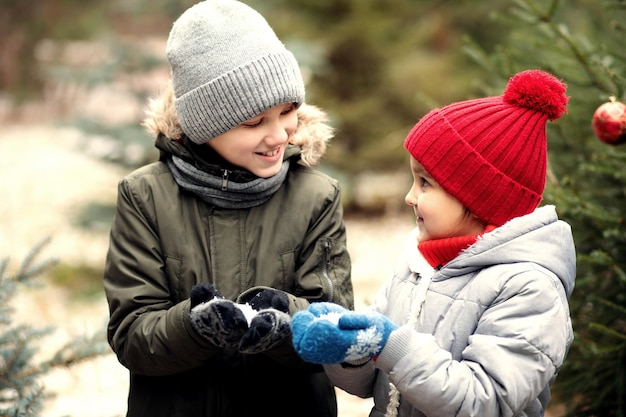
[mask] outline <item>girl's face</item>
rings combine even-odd
[[[414,209],[419,232],[417,240],[421,242],[429,240],[476,234],[483,232],[485,225],[467,210],[457,199],[446,192],[425,170],[421,164],[411,156],[410,164],[414,181],[412,186],[405,198],[405,202]]]
[[[282,164],[284,152],[297,127],[297,113],[295,105],[291,103],[285,103],[273,107],[246,121],[232,129],[210,140],[208,144],[225,159],[231,163],[247,170],[259,177],[268,178],[278,173]]]

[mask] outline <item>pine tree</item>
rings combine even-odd
[[[22,262],[17,271],[13,273],[9,273],[9,258],[0,259],[0,417],[31,417],[39,416],[47,393],[40,379],[53,368],[68,367],[82,361],[96,357],[109,351],[102,331],[90,336],[77,338],[68,342],[48,359],[36,362],[35,358],[41,338],[52,333],[55,328],[50,326],[38,328],[31,325],[14,323],[12,302],[20,287],[37,285],[35,278],[53,268],[57,262],[54,258],[38,262],[38,258],[43,248],[50,240],[45,239],[35,246]]]
[[[483,68],[503,85],[507,77],[518,71],[529,68],[540,68],[553,73],[568,85],[568,93],[571,97],[567,115],[549,128],[550,173],[545,196],[546,203],[555,204],[561,217],[571,223],[577,248],[577,274],[576,287],[570,301],[575,340],[553,389],[555,401],[564,403],[568,416],[626,416],[626,145],[610,146],[600,142],[591,129],[592,116],[596,108],[614,95],[621,102],[626,101],[626,52],[623,47],[626,31],[626,2],[619,0],[594,1],[584,0],[561,1],[518,0],[508,12],[494,17],[504,21],[511,29],[494,51],[484,51],[475,43],[468,41],[467,50]]]

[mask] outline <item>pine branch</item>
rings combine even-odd
[[[626,307],[617,304],[603,298],[595,295],[591,295],[589,298],[590,300],[598,303],[603,305],[616,312],[626,317]]]
[[[58,264],[58,259],[53,258],[49,258],[44,261],[39,263],[35,263],[35,259],[39,256],[44,247],[50,243],[51,238],[47,237],[38,242],[26,256],[22,262],[17,272],[9,278],[17,282],[31,282],[33,278],[49,270],[57,264]]]
[[[10,303],[17,292],[19,284],[24,285],[35,284],[33,278],[45,272],[58,263],[55,259],[48,259],[41,262],[36,261],[44,246],[48,244],[51,239],[42,239],[29,253],[22,262],[17,272],[11,275],[8,272],[9,258],[0,261],[0,417],[37,417],[43,406],[44,390],[37,380],[54,368],[70,367],[80,362],[100,356],[109,350],[103,330],[89,337],[81,337],[70,341],[56,352],[49,360],[36,362],[33,360],[40,338],[55,331],[55,327],[34,328],[28,325],[13,325],[13,309]]]
[[[100,331],[88,337],[83,337],[72,340],[58,350],[54,356],[49,360],[44,365],[52,368],[67,367],[98,357],[109,352],[109,348],[104,331]]]
[[[589,328],[598,331],[602,333],[622,340],[626,343],[626,334],[621,333],[610,328],[602,324],[598,323],[590,323]],[[622,345],[618,346],[612,347],[612,350],[623,350],[625,347]]]
[[[6,401],[0,400],[0,406],[6,402],[13,402],[13,405],[9,408],[0,409],[0,417],[33,417],[38,416],[42,408],[42,403],[45,396],[44,386],[40,385],[34,385],[24,396],[19,396],[15,392],[15,397],[11,398],[11,397],[5,399]]]
[[[586,74],[590,80],[592,85],[598,89],[608,94],[614,93],[615,89],[604,84],[592,67],[586,55],[575,41],[565,29],[565,26],[557,24],[554,20],[554,14],[560,0],[553,0],[547,12],[543,12],[535,2],[534,0],[523,0],[529,10],[537,17],[538,21],[545,23],[558,38],[565,42],[575,60]],[[595,63],[603,67],[606,72],[610,74],[609,70],[599,62]]]

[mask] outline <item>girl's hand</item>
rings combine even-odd
[[[335,304],[329,303],[314,303],[307,309],[296,313],[292,319],[293,344],[296,351],[305,361],[320,364],[334,364],[346,362],[353,362],[377,356],[382,350],[391,332],[399,327],[382,314],[373,312],[359,313],[353,312]]]

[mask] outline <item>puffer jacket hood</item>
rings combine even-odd
[[[554,206],[545,206],[537,209],[529,215],[516,218],[508,222],[505,227],[500,227],[489,233],[489,238],[480,239],[440,271],[444,276],[451,276],[464,275],[495,264],[512,264],[522,262],[532,262],[554,273],[561,281],[568,296],[573,292],[576,272],[575,249],[570,226],[558,219]],[[531,217],[535,221],[528,221]]]
[[[311,167],[318,165],[320,161],[326,152],[327,144],[333,136],[335,130],[327,124],[328,118],[327,114],[318,107],[304,103],[297,109],[298,123],[297,130],[290,143],[300,147],[300,161],[303,165]],[[178,118],[174,103],[175,97],[173,87],[170,80],[160,95],[150,100],[146,113],[146,117],[142,123],[149,133],[156,138],[162,135],[172,140],[180,140],[184,134]]]

